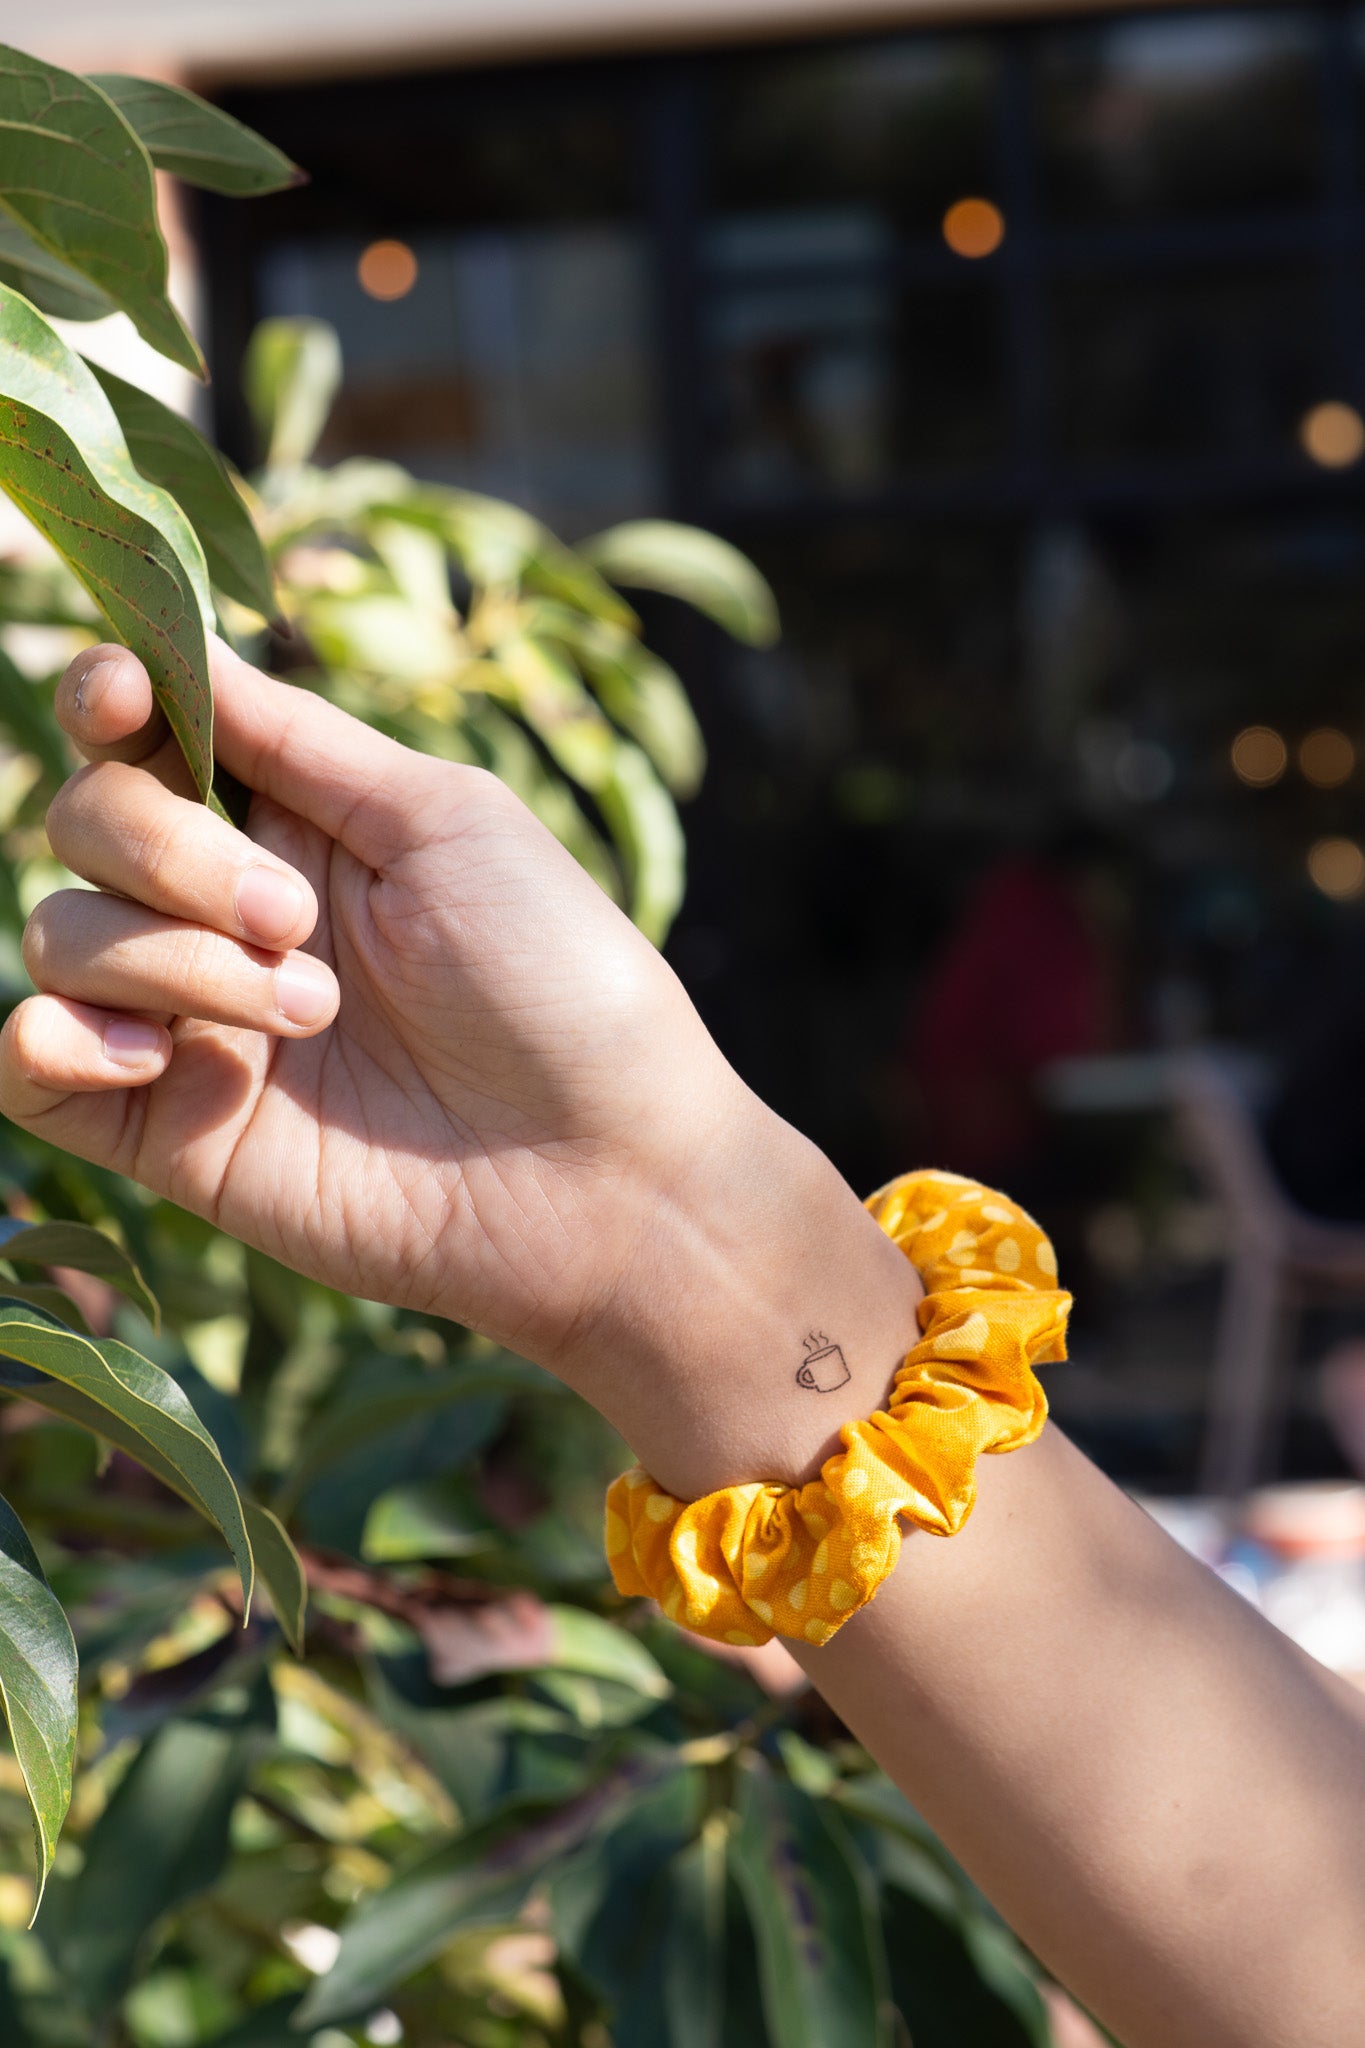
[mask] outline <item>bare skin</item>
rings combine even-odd
[[[916,1329],[917,1277],[826,1160],[755,1098],[724,1062],[668,968],[516,800],[480,772],[425,760],[216,649],[219,758],[257,794],[245,836],[191,801],[178,753],[153,718],[145,673],[116,648],[83,655],[58,690],[62,723],[90,761],[55,802],[48,825],[57,855],[99,890],[57,894],[34,913],[24,955],[37,988],[0,1037],[0,1110],[63,1147],[125,1173],[335,1287],[452,1316],[533,1356],[596,1402],[663,1484],[684,1498],[742,1479],[802,1479],[818,1467],[843,1421],[877,1407]],[[1133,2048],[1344,2048],[1365,2008],[1365,1722],[1349,1695],[1178,1549],[1050,1427],[1031,1450],[985,1462],[976,1516],[953,1542],[912,1536],[888,1585],[823,1650],[798,1652],[813,1678],[1047,1962]],[[797,1382],[814,1331],[842,1353]]]

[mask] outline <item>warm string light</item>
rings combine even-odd
[[[1333,900],[1343,901],[1353,899],[1365,892],[1365,853],[1355,841],[1345,837],[1333,836],[1319,839],[1310,848],[1307,858],[1307,865],[1310,878],[1319,890]]]
[[[1346,734],[1334,728],[1324,727],[1310,732],[1301,743],[1298,752],[1298,765],[1305,779],[1316,787],[1326,789],[1337,788],[1349,780],[1355,768],[1356,752],[1354,744]]]
[[[1243,783],[1254,788],[1267,788],[1279,781],[1288,765],[1288,750],[1282,736],[1272,728],[1261,725],[1246,727],[1232,740],[1231,761],[1234,772]]]
[[[412,249],[400,240],[382,239],[371,243],[363,251],[357,263],[357,277],[362,289],[368,296],[381,301],[394,301],[407,295],[416,283],[419,272],[418,262]]]
[[[1342,401],[1330,400],[1317,404],[1304,415],[1299,426],[1299,440],[1304,451],[1314,463],[1326,468],[1347,468],[1357,462],[1365,452],[1365,422],[1356,408]]]
[[[1000,246],[1005,236],[1005,222],[1002,212],[992,201],[978,197],[964,197],[951,205],[943,216],[942,233],[948,248],[961,258],[976,260],[991,256]]]

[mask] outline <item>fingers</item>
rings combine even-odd
[[[70,664],[57,685],[55,708],[59,723],[88,761],[143,762],[171,786],[190,796],[196,792],[180,749],[155,703],[146,670],[137,657],[121,646],[105,644],[81,652]]]
[[[366,864],[380,869],[412,842],[415,799],[429,783],[433,770],[424,757],[381,734],[310,691],[278,682],[251,666],[215,637],[209,645],[215,704],[215,752],[226,768],[250,789],[271,798],[342,843]]]
[[[303,944],[318,918],[316,897],[303,877],[197,802],[172,793],[147,771],[108,759],[102,764],[81,770],[58,793],[48,810],[47,833],[54,854],[74,873],[98,887],[138,901],[150,909],[281,952]]]
[[[331,705],[311,691],[286,685],[260,673],[215,637],[210,640],[210,668],[215,700],[214,741],[216,757],[243,783],[321,828],[367,863],[378,867],[410,841],[414,792],[432,771],[423,758]],[[56,707],[61,725],[91,762],[142,763],[170,787],[187,795],[194,791],[178,747],[155,709],[144,666],[126,650],[104,645],[85,652],[70,665],[57,690]]]
[[[148,1019],[118,1015],[46,994],[26,999],[12,1013],[0,1035],[0,1112],[20,1123],[33,1121],[71,1094],[124,1089],[158,1079],[172,1056],[170,1031]]]
[[[340,995],[331,969],[305,952],[270,953],[189,921],[163,915],[117,897],[70,889],[45,898],[30,918],[23,940],[24,963],[40,992],[108,1010],[163,1013],[298,1038],[311,1036],[333,1021]]]

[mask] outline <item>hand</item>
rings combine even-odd
[[[832,1177],[832,1169],[750,1095],[723,1060],[670,969],[575,862],[502,784],[478,769],[426,760],[306,692],[271,680],[215,644],[216,753],[255,794],[245,835],[195,802],[178,748],[154,713],[146,672],[130,653],[107,646],[79,656],[58,687],[58,717],[90,761],[57,795],[47,825],[55,854],[99,891],[58,891],[29,920],[23,956],[40,993],[19,1006],[0,1039],[0,1109],[54,1143],[138,1180],[292,1267],[349,1292],[457,1318],[576,1380],[641,1446],[651,1395],[637,1368],[669,1354],[696,1366],[726,1344],[742,1359],[748,1333],[714,1317],[741,1294],[762,1327],[751,1259],[782,1243],[763,1201]],[[824,1296],[782,1328],[789,1350]]]

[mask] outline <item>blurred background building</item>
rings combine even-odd
[[[340,330],[349,376],[325,454],[370,453],[530,505],[571,539],[638,512],[696,520],[745,547],[776,586],[787,630],[777,653],[742,655],[660,606],[650,626],[693,688],[713,765],[688,821],[693,881],[669,954],[723,1044],[752,1083],[869,1187],[918,1154],[998,1177],[1041,1208],[1087,1288],[1075,1372],[1057,1380],[1061,1412],[1113,1468],[1176,1484],[1193,1469],[1227,1223],[1171,1135],[1169,1054],[1211,1040],[1297,1087],[1270,1138],[1281,1180],[1302,1205],[1365,1222],[1365,1124],[1353,1131],[1340,1084],[1365,1036],[1365,8],[1345,5],[1083,10],[759,0],[135,0],[61,0],[35,25],[5,0],[0,31],[64,62],[179,74],[263,131],[310,171],[308,186],[250,206],[202,203],[192,214],[220,437],[245,466],[252,454],[237,378],[246,334],[262,314],[316,313]],[[1331,1471],[1334,1454],[1300,1379],[1288,1468]],[[1311,1324],[1309,1354],[1350,1323]]]

